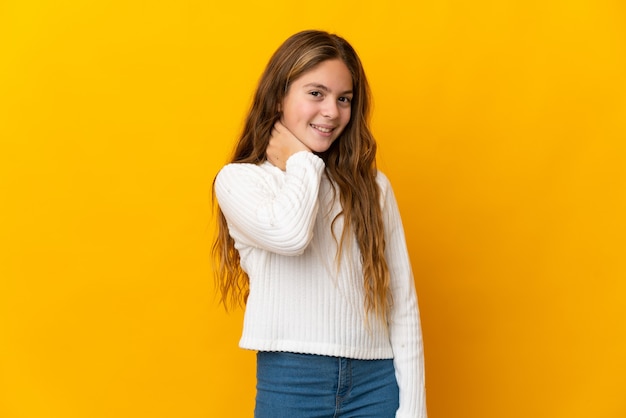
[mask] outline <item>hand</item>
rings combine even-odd
[[[279,121],[275,123],[266,151],[267,160],[271,163],[285,172],[287,159],[296,152],[303,151],[307,151],[311,152],[312,151],[295,136]]]

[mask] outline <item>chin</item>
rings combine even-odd
[[[312,152],[313,152],[317,154],[322,154],[329,150],[330,148],[330,146],[327,146],[323,147],[314,147],[310,148]]]
[[[316,143],[308,145],[311,150],[312,151],[316,153],[323,153],[327,151],[331,148],[334,143],[334,140],[330,142]]]

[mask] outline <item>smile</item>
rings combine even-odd
[[[315,129],[323,133],[329,133],[333,131],[335,129],[333,128],[328,128],[317,125],[311,124],[310,126]]]

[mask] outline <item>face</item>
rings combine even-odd
[[[333,59],[324,61],[302,75],[292,83],[282,104],[282,123],[305,145],[313,151],[318,153],[326,151],[339,136],[350,120],[351,114],[351,103],[353,96],[351,75],[346,65],[339,59]]]

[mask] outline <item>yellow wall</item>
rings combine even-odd
[[[603,0],[413,1],[227,2],[188,0],[153,1],[5,0],[0,5],[0,412],[1,418],[250,417],[254,398],[254,354],[237,349],[242,312],[225,315],[214,302],[208,255],[211,235],[210,184],[233,144],[256,82],[270,54],[290,33],[307,28],[323,28],[346,36],[361,53],[375,96],[374,129],[380,144],[380,166],[393,181],[403,215],[423,314],[430,418],[616,418],[626,416],[626,15],[623,2]]]

